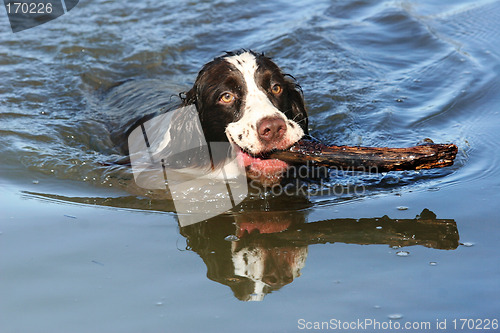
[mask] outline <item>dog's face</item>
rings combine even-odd
[[[254,155],[264,154],[274,149],[286,149],[300,139],[307,131],[307,117],[301,92],[294,81],[282,73],[278,66],[267,57],[250,52],[232,53],[216,59],[205,65],[199,74],[193,88],[187,93],[186,102],[196,104],[207,141],[230,141],[236,144],[243,150]]]
[[[307,133],[307,116],[301,91],[299,87],[291,77],[284,75],[278,66],[268,58],[263,55],[248,51],[226,54],[203,66],[193,87],[186,95],[185,104],[195,104],[199,113],[201,124],[207,141],[229,141],[240,151],[244,165],[260,172],[271,174],[281,170],[287,166],[281,161],[274,163],[267,159],[264,164],[268,167],[268,171],[263,171],[258,166],[265,154],[275,149],[286,149],[295,143]]]

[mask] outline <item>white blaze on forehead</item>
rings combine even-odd
[[[265,92],[260,88],[255,80],[255,76],[258,69],[258,65],[255,57],[251,52],[246,52],[241,54],[227,57],[225,60],[232,65],[242,74],[246,90],[246,94],[243,98],[243,104],[242,117],[236,122],[229,124],[226,130],[230,140],[234,141],[238,146],[252,153],[257,154],[263,152],[266,148],[259,138],[257,131],[258,124],[262,119],[267,117],[276,118],[281,118],[286,122],[287,130],[282,140],[275,148],[282,149],[286,149],[300,139],[304,133],[297,123],[287,118],[284,113],[277,109],[269,99]]]
[[[243,75],[247,90],[247,95],[259,95],[259,93],[265,96],[263,92],[259,89],[255,81],[255,74],[258,68],[255,56],[248,52],[247,52],[237,55],[226,58],[226,60],[239,70]]]

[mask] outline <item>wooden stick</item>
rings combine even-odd
[[[380,172],[410,170],[415,170],[446,167],[452,165],[457,153],[458,147],[453,144],[426,144],[405,148],[369,147],[347,146],[328,146],[322,143],[308,138],[301,140],[287,150],[273,152],[269,157],[282,160],[290,164],[309,164],[313,166],[322,166],[341,169],[347,171],[361,171],[373,173]]]

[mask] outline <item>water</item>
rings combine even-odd
[[[0,210],[0,312],[1,332],[92,332],[299,331],[301,319],[307,322],[336,320],[349,321],[370,318],[383,321],[398,313],[398,322],[439,321],[461,318],[497,319],[500,306],[498,247],[499,156],[496,145],[499,139],[499,96],[500,50],[498,46],[499,1],[354,1],[303,1],[293,3],[256,1],[250,5],[236,1],[194,2],[82,2],[67,14],[42,26],[12,34],[6,15],[0,15],[0,139]],[[192,226],[178,227],[172,202],[133,186],[128,168],[110,164],[121,158],[111,139],[112,125],[171,102],[175,95],[189,88],[202,65],[223,51],[246,48],[265,52],[302,85],[310,115],[310,133],[327,143],[352,145],[411,146],[428,137],[439,143],[454,142],[460,147],[455,165],[447,169],[374,175],[337,175],[326,184],[310,183],[310,199],[269,194],[253,197],[237,210]],[[113,106],[103,93],[118,82],[130,80],[142,97],[128,99],[124,93],[121,107]],[[335,192],[336,186],[364,191]],[[412,253],[403,259],[395,255],[400,251]],[[239,241],[223,240],[233,234]]]

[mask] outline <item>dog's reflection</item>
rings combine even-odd
[[[229,286],[238,299],[246,301],[261,301],[265,295],[290,283],[299,276],[308,255],[308,245],[315,244],[336,242],[362,244],[386,244],[392,246],[406,246],[419,245],[439,249],[456,249],[459,244],[459,236],[454,220],[437,219],[431,211],[425,209],[414,219],[395,220],[388,217],[360,219],[334,219],[308,223],[306,210],[300,211],[247,211],[231,215],[224,215],[193,225],[180,228],[181,234],[186,237],[189,248],[200,255],[207,267],[207,278]]]
[[[274,237],[266,238],[265,235],[271,236],[293,228],[304,223],[305,219],[304,213],[290,212],[253,212],[249,214],[241,214],[234,216],[225,215],[193,225],[181,228],[181,232],[187,239],[188,247],[200,255],[207,266],[207,278],[230,286],[236,297],[241,300],[262,300],[265,295],[290,283],[300,275],[300,271],[304,266],[307,255],[307,245],[296,246],[291,242],[278,242]]]

